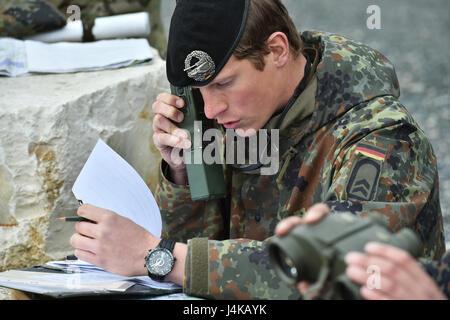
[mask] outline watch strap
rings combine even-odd
[[[169,250],[172,254],[175,245],[175,241],[166,238],[162,238],[158,246],[159,248],[163,248]]]
[[[160,275],[152,274],[148,271],[148,275],[152,280],[159,281],[163,281],[165,277],[165,276]]]

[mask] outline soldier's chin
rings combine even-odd
[[[252,128],[247,129],[243,128],[237,128],[239,129],[235,129],[236,134],[241,137],[249,137],[253,136],[257,134],[257,130],[256,130]]]

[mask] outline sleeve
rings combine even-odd
[[[383,128],[372,132],[360,140],[343,149],[337,158],[342,160],[336,162],[335,170],[330,187],[325,198],[328,204],[334,212],[347,211],[364,216],[375,214],[381,215],[392,232],[396,232],[404,227],[409,227],[419,235],[423,245],[423,256],[430,259],[439,259],[445,251],[443,220],[439,200],[437,161],[431,146],[423,131],[405,121],[400,121],[396,125]]]
[[[199,296],[210,299],[237,299],[241,300],[256,299],[264,300],[269,299],[285,300],[300,299],[302,294],[293,286],[287,286],[275,273],[271,267],[266,250],[267,241],[258,241],[242,239],[219,241],[198,238],[188,241],[188,252],[186,264],[186,274],[184,286],[184,292],[190,295]]]
[[[162,235],[178,242],[186,243],[188,239],[200,237],[206,237],[210,239],[220,239],[223,237],[224,229],[223,217],[220,200],[200,201],[192,202],[189,187],[173,184],[168,178],[168,165],[163,159],[160,167],[159,182],[155,191],[155,199],[158,204],[161,213],[162,221]]]
[[[272,269],[265,253],[267,240],[263,241],[253,241],[241,239],[217,241],[223,238],[223,220],[221,208],[223,208],[218,200],[203,202],[192,202],[188,186],[182,186],[174,184],[168,179],[167,166],[163,161],[161,165],[160,180],[155,193],[155,197],[161,212],[163,224],[163,236],[188,244],[188,249],[185,266],[185,275],[183,289],[186,294],[213,299],[298,299],[302,296],[295,287],[287,287],[275,274]]]
[[[422,262],[425,270],[433,279],[436,283],[441,291],[446,295],[447,299],[450,299],[450,251],[447,251],[443,258],[439,261],[430,261]]]

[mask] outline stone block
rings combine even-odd
[[[152,143],[152,103],[160,92],[169,91],[169,85],[166,79],[165,63],[155,51],[156,57],[147,65],[112,70],[54,75],[38,75],[16,78],[0,78],[0,271],[33,265],[52,259],[60,259],[74,252],[68,240],[75,230],[73,224],[59,222],[58,217],[75,215],[78,204],[71,191],[74,182],[98,139],[102,138],[134,167],[153,192],[157,182],[160,155]]]

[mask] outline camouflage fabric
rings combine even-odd
[[[84,23],[92,26],[95,18],[129,13],[146,11],[149,13],[151,26],[151,33],[148,38],[150,45],[157,49],[164,60],[166,56],[167,42],[160,14],[161,8],[161,0],[46,0],[59,8],[61,13],[66,14],[68,6],[73,5],[79,6],[81,11],[81,18]]]
[[[227,167],[226,175],[230,193],[230,212],[224,212],[224,204],[218,201],[191,202],[188,187],[175,185],[166,178],[164,162],[161,168],[161,179],[156,191],[156,198],[161,210],[164,236],[188,243],[184,291],[189,294],[218,299],[293,299],[301,297],[295,288],[285,286],[271,269],[266,251],[266,244],[280,220],[292,215],[302,216],[310,206],[325,201],[335,212],[348,211],[362,216],[380,215],[393,232],[408,226],[416,231],[422,240],[424,257],[438,260],[445,251],[442,216],[439,202],[438,179],[435,155],[426,136],[398,99],[400,91],[394,68],[388,60],[378,52],[362,44],[340,36],[323,32],[303,32],[302,37],[308,47],[307,53],[316,52],[320,59],[315,75],[289,111],[280,128],[280,172],[273,176],[248,175]],[[265,127],[271,129],[279,116],[274,116]]]
[[[57,9],[43,0],[0,0],[0,36],[20,38],[38,33],[57,29],[63,27],[66,23],[65,17],[59,13]]]
[[[447,251],[443,258],[438,261],[431,261],[423,262],[423,266],[426,271],[434,280],[437,284],[440,290],[445,294],[448,299],[450,299],[450,251]]]

